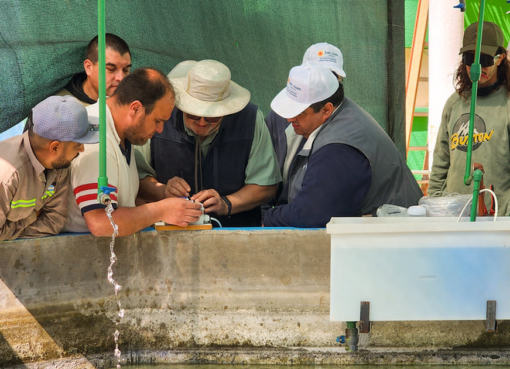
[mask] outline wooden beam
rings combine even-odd
[[[406,109],[405,113],[406,133],[406,156],[409,149],[409,144],[411,136],[413,118],[417,92],[423,52],[425,43],[428,19],[429,0],[419,0],[414,31],[412,48],[410,57],[406,87]]]

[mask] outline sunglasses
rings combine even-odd
[[[480,63],[481,67],[489,67],[494,65],[494,60],[498,58],[500,54],[493,56],[485,54],[480,54]],[[462,56],[462,60],[463,64],[467,66],[471,66],[474,63],[475,57],[474,53],[463,53]]]
[[[187,118],[191,120],[198,121],[203,118],[208,123],[215,124],[213,123],[218,123],[221,119],[223,117],[202,117],[193,115],[186,113]]]

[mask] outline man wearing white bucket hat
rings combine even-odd
[[[224,64],[213,60],[181,62],[167,75],[176,90],[176,106],[170,119],[165,124],[163,132],[155,135],[150,144],[150,168],[140,155],[136,157],[141,180],[140,195],[150,202],[166,197],[188,197],[203,204],[205,211],[219,219],[223,226],[238,227],[261,225],[261,205],[274,195],[281,178],[271,140],[261,112],[250,100],[250,92],[232,81],[230,71]],[[159,192],[158,196],[152,195]]]
[[[46,236],[58,234],[64,226],[67,216],[67,196],[69,187],[68,168],[73,160],[84,150],[84,144],[96,144],[99,140],[97,120],[89,118],[84,106],[75,98],[70,96],[51,96],[34,107],[28,119],[28,131],[19,136],[13,137],[0,142],[0,240]]]
[[[346,75],[343,66],[343,55],[339,48],[328,43],[323,42],[314,44],[307,49],[303,57],[302,65],[310,65],[328,68],[336,75],[341,82]],[[289,125],[288,121],[271,110],[265,119],[267,125],[270,133],[277,157],[281,172],[282,171],[287,149],[287,142],[285,130]]]
[[[404,160],[389,137],[371,116],[352,101],[344,96],[343,86],[329,68],[300,65],[290,71],[287,86],[273,99],[271,106],[274,111],[292,124],[286,131],[289,145],[284,166],[284,189],[276,207],[265,212],[264,226],[324,227],[331,217],[360,216],[374,213],[381,204],[392,204],[406,207],[416,205],[422,193]]]

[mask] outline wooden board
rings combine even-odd
[[[419,0],[417,12],[410,58],[408,69],[406,88],[405,118],[406,130],[406,158],[409,149],[415,105],[422,59],[423,51],[425,43],[428,19],[429,0]]]
[[[173,225],[171,225],[161,222],[157,222],[154,227],[157,231],[161,231],[176,230],[180,231],[191,230],[211,230],[212,228],[212,224],[194,225],[189,225],[186,227],[181,227]]]

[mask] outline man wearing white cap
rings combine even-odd
[[[287,87],[274,98],[271,104],[273,110],[292,124],[286,131],[289,145],[283,171],[284,189],[276,207],[268,210],[263,221],[266,226],[324,227],[331,217],[360,216],[374,213],[381,204],[392,204],[406,207],[416,205],[422,193],[404,160],[389,137],[371,116],[352,101],[344,97],[343,86],[329,68],[301,65],[290,70]]]
[[[310,65],[328,68],[337,76],[340,82],[346,75],[343,66],[343,56],[339,48],[328,43],[323,43],[314,44],[307,49],[303,57],[302,65]],[[270,133],[277,157],[280,169],[282,172],[287,149],[287,142],[285,130],[289,125],[288,121],[271,110],[265,119],[268,128]]]
[[[264,123],[263,115],[255,105],[250,103],[250,92],[231,80],[230,70],[222,63],[212,60],[197,61],[186,61],[179,64],[169,73],[168,77],[176,90],[177,96],[176,106],[163,131],[155,135],[150,144],[150,167],[137,155],[137,162],[141,180],[140,195],[150,202],[166,197],[186,197],[203,204],[205,212],[217,218],[223,226],[235,227],[261,226],[261,205],[274,195],[281,178],[268,130]]]
[[[28,119],[30,129],[21,135],[10,138],[0,142],[0,240],[37,237],[59,234],[67,218],[68,170],[72,160],[83,152],[85,143],[96,144],[99,140],[97,121],[92,124],[83,105],[72,96],[51,96],[34,107]]]
[[[143,145],[157,132],[161,132],[165,121],[169,118],[173,108],[175,95],[172,87],[164,74],[154,69],[139,68],[122,80],[112,96],[106,100],[107,151],[106,164],[108,186],[114,189],[109,195],[115,210],[112,214],[113,220],[118,225],[118,236],[130,235],[160,221],[184,227],[189,223],[197,221],[201,214],[200,205],[181,199],[167,199],[157,202],[136,206],[135,200],[139,189],[139,180],[132,145]],[[113,231],[105,211],[105,205],[98,201],[99,149],[88,144],[83,154],[71,165],[71,186],[73,190],[68,197],[69,217],[64,230],[72,232],[90,232],[96,236],[110,236]],[[90,116],[99,116],[99,103],[86,107]]]

